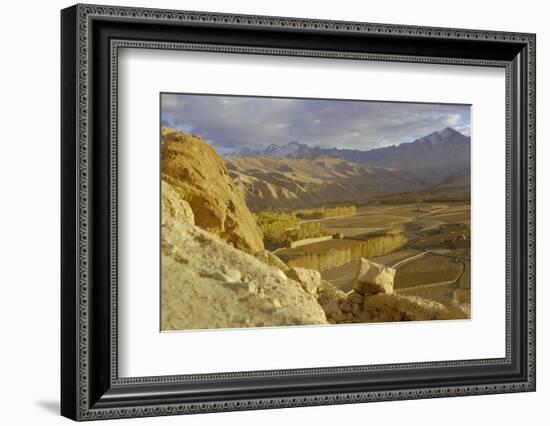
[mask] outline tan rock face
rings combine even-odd
[[[188,202],[194,214],[195,223],[200,227],[219,236],[236,247],[250,253],[255,253],[264,249],[262,234],[253,216],[245,204],[244,196],[242,192],[229,176],[222,159],[208,143],[201,139],[183,132],[170,132],[163,135],[162,146],[162,177],[182,199]]]
[[[384,293],[391,294],[393,291],[393,285],[396,269],[376,263],[364,258],[359,259],[354,286],[354,290],[359,293],[367,295],[371,295],[379,293]]]
[[[298,282],[306,292],[316,296],[318,288],[321,283],[321,276],[319,272],[315,270],[297,267],[296,267],[286,271],[286,275],[290,278]]]
[[[173,186],[163,180],[161,185],[162,195],[162,206],[163,218],[165,215],[169,215],[177,219],[193,224],[195,224],[194,214],[189,204],[178,195]]]
[[[327,324],[325,313],[314,297],[306,292],[299,283],[288,278],[281,270],[267,265],[251,255],[234,248],[219,238],[184,220],[176,219],[170,212],[169,203],[163,203],[162,247],[161,326],[162,330],[174,330],[298,325]]]

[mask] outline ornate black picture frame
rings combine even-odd
[[[299,19],[85,5],[76,5],[61,12],[62,84],[62,177],[62,268],[61,301],[62,339],[61,414],[75,420],[86,420],[377,401],[529,391],[535,391],[535,34]],[[506,354],[505,358],[420,363],[352,366],[327,366],[323,368],[173,376],[122,378],[118,376],[117,337],[117,54],[120,47],[228,52],[232,53],[464,65],[483,65],[506,69],[507,209],[506,218]]]

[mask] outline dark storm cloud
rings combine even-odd
[[[161,100],[161,122],[166,125],[192,132],[206,139],[222,152],[228,152],[241,147],[260,149],[272,143],[281,145],[296,140],[312,146],[350,148],[365,150],[410,141],[449,126],[469,135],[470,127],[470,107],[465,105],[373,102],[241,97],[174,94],[163,94]]]

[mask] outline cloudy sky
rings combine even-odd
[[[470,135],[470,105],[404,103],[365,101],[344,101],[309,99],[246,97],[181,94],[161,94],[161,124],[191,132],[207,140],[223,154],[245,147],[261,149],[272,143],[282,145],[292,141],[298,141],[313,146],[347,148],[366,150],[410,141],[449,126],[465,134]]]

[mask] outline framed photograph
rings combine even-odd
[[[62,85],[62,305],[61,413],[69,419],[85,420],[471,395],[535,390],[535,34],[85,5],[77,5],[61,11]]]

